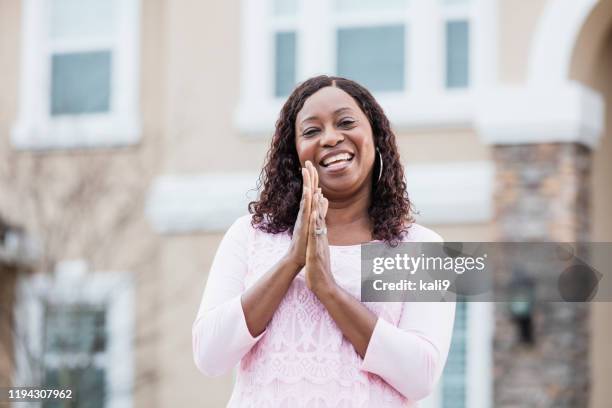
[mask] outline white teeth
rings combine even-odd
[[[348,153],[342,153],[335,155],[328,158],[324,160],[322,164],[325,166],[337,161],[345,160],[347,161],[351,159],[351,155]]]

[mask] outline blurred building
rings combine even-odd
[[[612,241],[612,80],[612,0],[234,0],[222,2],[151,0],[3,0],[0,7],[0,216],[40,243],[40,256],[14,279],[6,279],[0,256],[2,321],[0,339],[11,338],[12,355],[0,360],[0,378],[18,384],[72,385],[87,407],[223,407],[232,391],[233,375],[207,379],[196,370],[191,356],[191,328],[216,247],[229,224],[247,210],[281,104],[297,82],[320,73],[337,74],[357,80],[373,91],[395,126],[411,197],[420,212],[417,221],[437,231],[448,241],[520,241],[525,240]],[[453,343],[444,378],[424,407],[609,407],[612,372],[612,305],[603,303],[534,310],[535,346],[523,346],[504,304],[459,304]]]

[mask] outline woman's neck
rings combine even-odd
[[[333,228],[355,226],[365,226],[370,227],[370,221],[368,211],[370,204],[370,193],[369,189],[363,189],[353,196],[345,198],[341,198],[329,199],[329,203],[326,221],[328,227]]]

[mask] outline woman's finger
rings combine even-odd
[[[314,167],[311,161],[307,160],[309,161],[306,161],[306,167],[309,173],[309,180],[310,182],[309,187],[312,189],[313,193],[317,190],[316,189],[314,186],[314,176],[313,167]]]
[[[314,210],[313,211],[311,214],[309,226],[310,235],[315,238],[317,238],[317,236],[315,232],[316,226],[315,224],[317,216],[317,212],[318,211]]]
[[[319,190],[321,189],[318,189],[317,193],[317,197],[315,207],[316,213],[320,215],[316,216],[315,223],[316,228],[321,229],[322,225],[320,221],[321,208],[321,204],[322,196]]]
[[[310,186],[313,192],[317,191],[316,190],[317,185],[316,184],[316,179],[314,165],[311,163],[313,162],[308,161],[308,168],[310,179]]]
[[[302,206],[303,210],[303,214],[308,217],[310,212],[311,207],[312,199],[311,179],[309,171],[303,167],[302,171],[303,179],[303,192],[302,196],[303,202]]]
[[[327,218],[326,217],[329,202],[327,198],[323,197],[322,200],[322,207],[321,211],[323,219]]]
[[[311,184],[312,186],[311,178],[311,174],[309,170],[308,169],[308,161],[306,165],[307,166],[306,168],[302,168],[303,186],[303,194],[304,196],[307,191],[311,191]]]

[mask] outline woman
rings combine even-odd
[[[406,407],[430,394],[440,375],[448,354],[455,310],[455,303],[360,303],[360,244],[375,241],[394,245],[401,241],[442,241],[436,233],[413,222],[395,137],[380,106],[366,89],[352,81],[335,77],[319,76],[308,80],[297,87],[283,106],[262,175],[263,187],[259,200],[249,204],[250,215],[238,219],[226,233],[214,258],[200,308],[193,326],[193,350],[195,362],[200,371],[211,376],[224,374],[240,363],[229,407],[377,407]]]

